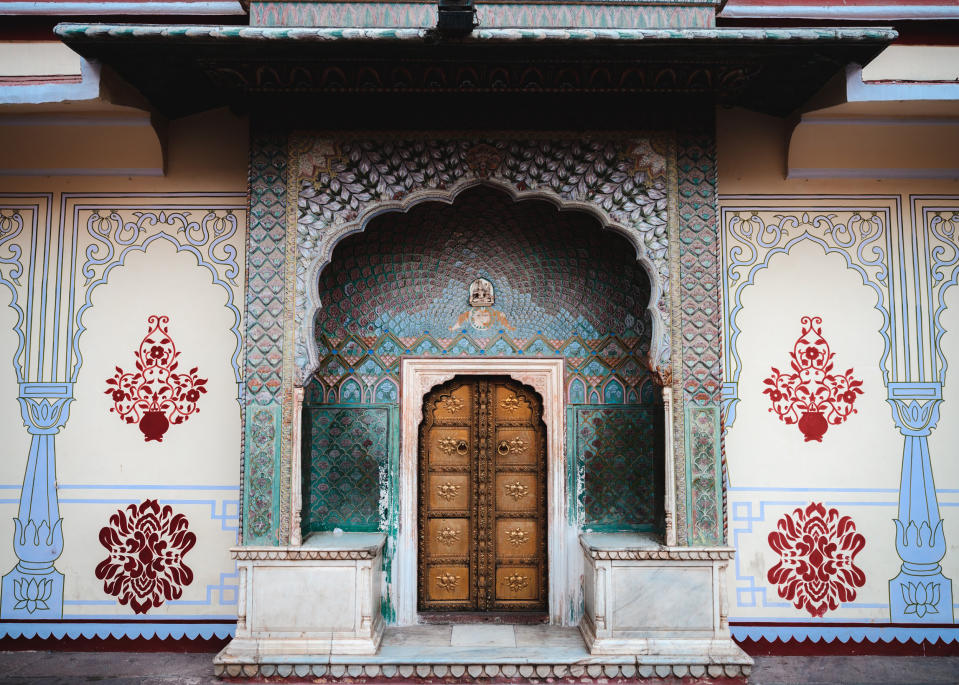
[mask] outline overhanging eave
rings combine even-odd
[[[67,24],[58,25],[55,32],[76,52],[109,65],[143,93],[158,110],[171,117],[224,105],[256,110],[269,103],[292,107],[323,102],[341,107],[363,101],[365,108],[387,96],[392,106],[416,107],[436,95],[452,96],[443,102],[496,101],[522,102],[535,110],[537,101],[553,107],[558,96],[601,97],[610,103],[621,97],[665,105],[671,102],[714,102],[783,115],[801,105],[838,70],[850,62],[865,64],[898,35],[892,28],[743,28],[626,30],[618,29],[478,29],[466,38],[450,40],[423,29],[294,28],[234,26]]]

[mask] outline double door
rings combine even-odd
[[[535,392],[508,378],[463,376],[435,389],[424,399],[424,416],[419,435],[419,503],[418,590],[420,611],[500,612],[504,611],[545,612],[547,607],[545,430],[541,400]]]

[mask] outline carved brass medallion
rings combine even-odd
[[[541,401],[536,393],[510,379],[494,377],[458,377],[431,392],[424,400],[424,417],[420,428],[418,594],[420,611],[545,611],[547,602],[546,531],[546,446]]]

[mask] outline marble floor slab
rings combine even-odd
[[[454,647],[492,647],[513,648],[517,647],[513,625],[506,625],[462,624],[453,626],[450,643]]]

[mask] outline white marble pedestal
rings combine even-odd
[[[240,576],[237,635],[216,657],[215,664],[257,664],[271,659],[271,655],[298,656],[315,656],[335,654],[376,654],[384,631],[380,608],[382,553],[385,537],[383,533],[314,533],[300,546],[268,547],[240,547],[230,550],[237,562]]]
[[[731,639],[726,605],[725,574],[735,549],[727,547],[666,547],[650,535],[585,533],[579,537],[585,558],[584,588],[585,610],[580,629],[591,654],[632,654],[651,664],[661,659],[672,661],[681,658],[690,663],[750,665],[752,661]]]

